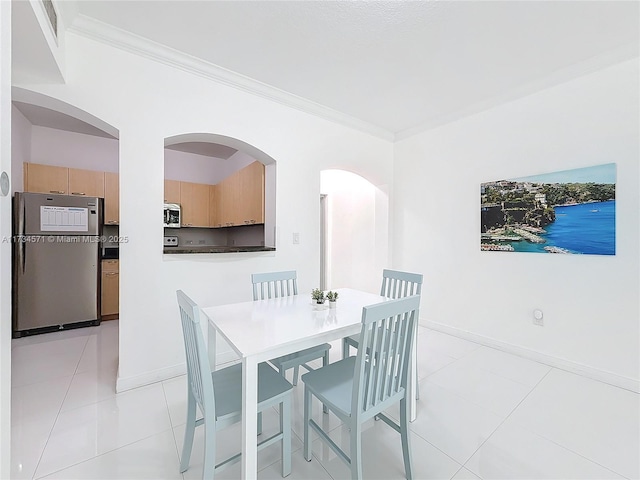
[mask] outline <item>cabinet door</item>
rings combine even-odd
[[[256,161],[241,170],[240,182],[241,186],[240,190],[243,196],[241,205],[242,209],[242,221],[246,224],[260,224],[264,223],[264,165]]]
[[[115,225],[119,224],[119,176],[117,173],[105,172],[104,177],[105,182],[104,193],[104,224]]]
[[[221,189],[219,185],[209,185],[209,226],[212,227],[217,228],[222,226],[221,217],[221,198],[220,193]]]
[[[69,177],[69,195],[79,195],[93,197],[104,197],[104,172],[79,169],[69,168],[68,179]]]
[[[242,198],[240,172],[237,172],[224,180],[219,185],[221,190],[220,195],[221,222],[223,226],[234,226],[244,224],[241,206]]]
[[[180,181],[170,180],[164,180],[164,203],[172,203],[179,204],[181,203],[180,194]]]
[[[189,182],[180,182],[180,195],[182,227],[209,227],[209,205],[210,201],[209,194],[209,185]]]
[[[28,163],[24,163],[24,192],[43,193],[68,194],[68,175],[69,169],[65,167],[61,167]]]
[[[102,260],[102,274],[101,297],[101,315],[113,315],[119,313],[119,260]]]

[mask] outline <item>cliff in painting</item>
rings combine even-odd
[[[616,168],[615,163],[508,180],[481,183],[481,251],[515,251],[545,253],[615,255],[615,190]]]

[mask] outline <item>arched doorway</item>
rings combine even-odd
[[[12,437],[11,470],[30,477],[34,475],[52,428],[35,431],[28,426],[35,423],[53,426],[59,411],[103,400],[114,395],[119,359],[119,326],[116,322],[103,322],[99,327],[66,330],[12,341],[13,355],[11,376],[6,379],[11,382],[15,397],[21,399],[19,392],[29,389],[44,398],[47,408],[34,410],[20,409],[20,401],[16,402],[11,420]],[[24,163],[76,172],[89,171],[104,176],[107,172],[115,178],[115,188],[118,189],[119,153],[118,130],[85,111],[59,100],[34,92],[14,88],[12,102],[12,193],[25,191],[23,173]],[[62,302],[86,302],[95,304],[97,300],[73,290],[60,295]],[[99,253],[104,244],[102,237],[115,237],[118,233],[107,233],[107,226],[117,232],[120,226],[115,222],[110,225],[102,225],[102,234],[88,243],[97,244]],[[86,276],[92,279],[105,273],[98,253],[94,253],[90,261],[97,262],[99,270],[91,270]],[[84,269],[88,259],[78,254],[72,268]],[[96,288],[91,281],[91,296],[101,298],[101,283]],[[109,275],[109,279],[116,278],[116,302],[118,293],[116,275]],[[59,279],[60,288],[70,285]],[[69,187],[68,192],[85,191]],[[101,197],[93,192],[86,197]],[[33,434],[22,435],[26,429]],[[98,188],[98,182],[93,182],[92,187]],[[35,171],[28,167],[29,176]]]
[[[388,266],[388,195],[378,187],[359,175],[345,170],[322,170],[321,175],[321,239],[323,264],[320,269],[324,274],[326,288],[350,287],[375,292],[379,289],[381,270]]]

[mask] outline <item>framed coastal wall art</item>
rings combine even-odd
[[[525,177],[481,183],[481,239],[480,246],[482,251],[527,252],[537,253],[615,255],[616,237],[615,223],[616,203],[616,163],[600,165]]]

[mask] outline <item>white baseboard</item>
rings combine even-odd
[[[121,377],[119,370],[116,382],[116,392],[119,393],[136,388],[167,380],[182,375],[186,374],[186,363],[179,364],[128,377]],[[216,365],[222,365],[238,360],[237,355],[232,351],[227,351],[216,356]]]
[[[422,319],[420,325],[440,332],[448,334],[525,358],[539,362],[549,366],[557,368],[634,392],[640,394],[640,380],[620,375],[559,357],[547,354],[528,348],[512,344],[436,322]]]

